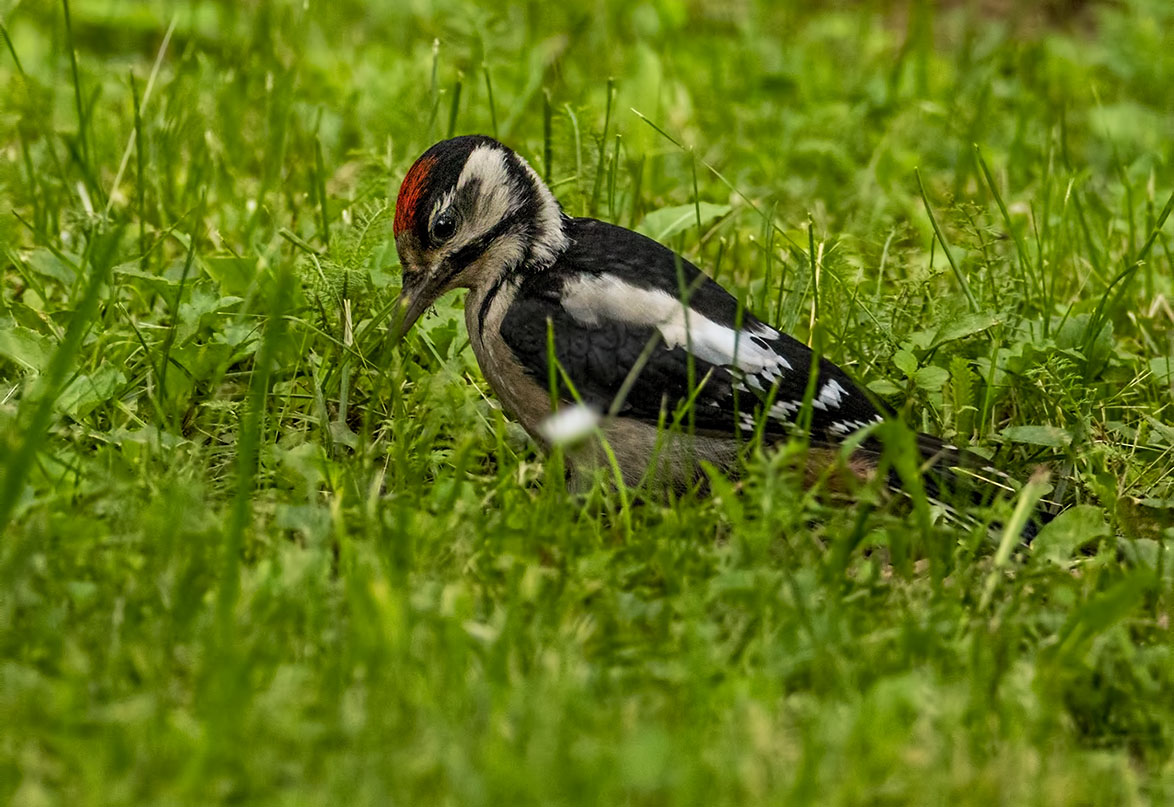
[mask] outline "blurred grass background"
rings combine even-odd
[[[1174,273],[1168,226],[1174,134],[1174,7],[1164,0],[1009,2],[384,2],[0,2],[0,751],[0,800],[14,805],[187,803],[638,804],[1142,804],[1174,799],[1174,667],[1168,546],[1174,538]],[[975,512],[975,527],[919,523],[891,504],[832,505],[803,491],[786,451],[751,456],[744,480],[669,504],[632,506],[603,487],[575,500],[494,402],[466,345],[458,295],[444,301],[398,351],[386,345],[386,312],[400,281],[387,223],[403,171],[435,139],[476,130],[503,138],[547,176],[568,211],[642,228],[683,250],[770,320],[825,349],[917,427],[974,448],[1023,478],[1044,462],[1070,508],[1028,552],[996,557],[983,524],[1013,504]]]

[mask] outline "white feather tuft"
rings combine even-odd
[[[587,405],[577,404],[563,407],[547,417],[539,424],[538,429],[542,437],[553,445],[569,445],[579,442],[593,433],[601,421],[600,413]]]

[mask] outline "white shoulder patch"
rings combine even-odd
[[[792,369],[790,363],[782,355],[750,338],[759,334],[717,323],[683,304],[674,296],[662,290],[637,287],[613,275],[605,275],[585,276],[568,281],[564,288],[563,306],[575,318],[587,325],[597,324],[602,317],[657,328],[668,347],[684,347],[699,359],[718,366],[735,367],[746,373],[748,383],[757,388],[762,388],[755,377],[761,375],[771,383],[777,382],[783,371]]]

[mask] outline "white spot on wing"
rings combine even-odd
[[[789,401],[780,401],[773,404],[769,411],[769,415],[778,420],[785,421],[789,421],[792,415],[798,411],[801,405],[797,402]]]
[[[833,379],[823,386],[818,396],[818,400],[823,402],[827,406],[838,408],[847,392],[837,381]]]
[[[845,420],[835,422],[828,426],[828,430],[834,434],[841,435],[845,435],[867,427],[869,422],[858,420]]]

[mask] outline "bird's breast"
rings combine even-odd
[[[527,373],[501,335],[502,321],[517,291],[516,285],[506,283],[496,289],[472,291],[466,300],[465,315],[470,341],[482,372],[509,415],[518,420],[528,433],[538,442],[544,443],[537,427],[550,412],[549,392],[537,384]],[[487,294],[493,295],[487,301]]]

